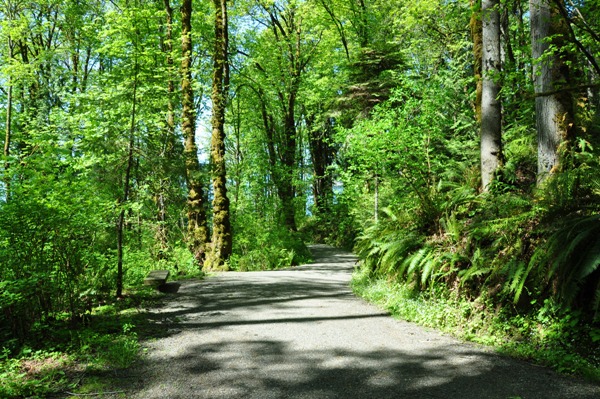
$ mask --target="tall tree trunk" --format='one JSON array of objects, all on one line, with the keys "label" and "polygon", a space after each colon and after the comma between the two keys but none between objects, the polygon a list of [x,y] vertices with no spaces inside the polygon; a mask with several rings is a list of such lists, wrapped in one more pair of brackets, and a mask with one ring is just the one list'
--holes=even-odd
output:
[{"label": "tall tree trunk", "polygon": [[501,133],[502,123],[501,103],[499,98],[500,90],[499,76],[501,69],[501,29],[500,25],[499,0],[482,0],[482,70],[483,74],[481,106],[481,142],[480,147],[482,188],[486,192],[497,169],[501,166],[502,160]]},{"label": "tall tree trunk", "polygon": [[295,215],[295,205],[294,201],[295,197],[294,176],[296,165],[296,150],[297,144],[295,120],[295,108],[297,88],[293,85],[289,93],[287,107],[284,113],[284,134],[281,153],[282,164],[283,168],[279,186],[279,192],[282,202],[285,225],[292,231],[296,231],[297,227]]},{"label": "tall tree trunk", "polygon": [[204,192],[202,182],[202,175],[197,153],[197,147],[195,141],[195,119],[194,96],[192,85],[192,76],[191,72],[192,56],[191,24],[192,0],[183,0],[181,8],[182,24],[182,59],[181,63],[182,83],[182,130],[184,138],[184,153],[187,185],[188,189],[187,207],[188,227],[188,244],[198,264],[202,267],[206,258],[206,247],[209,240],[209,234],[204,206]]},{"label": "tall tree trunk", "polygon": [[[301,75],[310,58],[301,53],[302,42],[301,38],[302,30],[301,23],[296,17],[296,9],[294,5],[288,4],[285,12],[276,12],[276,8],[269,9],[264,6],[270,17],[270,27],[273,31],[275,40],[285,49],[281,59],[289,64],[277,71],[280,75],[278,79],[287,85],[278,85],[277,95],[280,105],[280,130],[273,125],[273,116],[266,112],[265,104],[262,105],[263,120],[265,124],[271,172],[282,206],[282,212],[285,225],[292,231],[297,231],[295,212],[295,196],[296,192],[294,183],[297,164],[297,136],[295,112],[297,98],[300,87]],[[259,65],[258,69],[266,76],[268,76],[264,68]],[[259,87],[259,97],[262,91]]]},{"label": "tall tree trunk", "polygon": [[[5,159],[4,172],[5,200],[9,200],[10,196],[10,178],[8,172],[9,172],[10,164],[8,158],[10,154],[10,148],[12,132],[11,130],[12,118],[13,87],[12,78],[9,74],[7,85],[7,96],[6,121],[5,138],[3,152]],[[11,38],[9,37],[8,41],[9,59],[10,61],[13,57],[13,44]]]},{"label": "tall tree trunk", "polygon": [[472,12],[470,22],[471,33],[473,44],[474,66],[474,74],[476,85],[475,114],[476,120],[481,123],[481,111],[482,89],[482,50],[483,46],[482,31],[481,6],[481,0],[471,0],[471,4]]},{"label": "tall tree trunk", "polygon": [[166,200],[172,161],[174,157],[175,139],[175,128],[174,97],[175,91],[173,49],[173,37],[172,33],[173,29],[173,10],[170,4],[170,0],[164,0],[164,5],[166,16],[166,26],[165,41],[163,50],[166,54],[166,64],[168,77],[167,84],[167,109],[161,154],[160,155],[160,171],[157,191],[154,196],[157,213],[157,228],[155,237],[158,245],[158,259],[165,259],[168,249],[168,234],[167,223]]},{"label": "tall tree trunk", "polygon": [[306,115],[306,122],[309,133],[309,148],[311,156],[314,177],[313,180],[313,191],[316,213],[327,214],[331,207],[333,192],[333,181],[328,169],[332,164],[334,156],[334,151],[330,143],[332,126],[331,118],[327,118],[325,122],[319,127],[315,125],[315,119],[314,115]]},{"label": "tall tree trunk", "polygon": [[133,166],[133,152],[136,122],[137,100],[138,71],[137,60],[136,62],[134,76],[132,102],[132,108],[131,121],[129,133],[128,154],[127,163],[123,185],[123,196],[119,204],[121,208],[118,219],[117,226],[117,284],[116,295],[118,298],[122,297],[123,283],[123,258],[125,211],[124,206],[129,199],[130,179]]},{"label": "tall tree trunk", "polygon": [[573,107],[572,98],[566,86],[570,83],[568,58],[564,48],[564,41],[568,33],[565,23],[559,15],[558,9],[554,0],[530,0],[531,39],[532,47],[534,85],[536,100],[536,122],[538,137],[538,182],[541,182],[551,174],[556,171],[560,164],[559,155],[559,146],[570,139],[573,131]]},{"label": "tall tree trunk", "polygon": [[221,268],[231,255],[232,249],[232,237],[230,221],[230,203],[227,195],[226,178],[225,147],[225,131],[224,127],[229,75],[227,66],[228,60],[228,34],[227,7],[226,0],[213,0],[215,11],[215,42],[212,89],[212,121],[211,158],[214,196],[213,203],[213,233],[210,254],[203,268],[210,270]]}]

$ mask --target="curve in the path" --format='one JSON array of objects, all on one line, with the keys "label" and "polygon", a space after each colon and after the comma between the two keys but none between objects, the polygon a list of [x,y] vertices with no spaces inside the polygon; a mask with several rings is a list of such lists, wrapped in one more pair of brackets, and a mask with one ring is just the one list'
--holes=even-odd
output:
[{"label": "curve in the path", "polygon": [[147,343],[148,351],[142,363],[121,379],[125,397],[142,399],[229,398],[455,398],[459,399],[500,398],[546,399],[551,398],[600,398],[600,386],[560,376],[546,369],[496,355],[476,346],[462,343],[440,333],[390,318],[379,310],[352,295],[348,285],[356,260],[352,255],[324,246],[313,246],[315,264],[278,271],[241,273],[226,273],[201,281],[184,282],[163,308],[154,310],[152,316],[164,326],[165,337]]}]

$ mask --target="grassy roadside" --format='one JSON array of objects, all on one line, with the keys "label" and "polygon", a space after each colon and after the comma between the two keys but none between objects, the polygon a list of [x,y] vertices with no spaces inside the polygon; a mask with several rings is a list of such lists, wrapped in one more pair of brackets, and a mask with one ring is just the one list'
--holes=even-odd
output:
[{"label": "grassy roadside", "polygon": [[165,295],[148,288],[130,290],[121,300],[112,300],[94,308],[78,320],[56,319],[36,325],[31,337],[25,343],[3,342],[0,351],[0,398],[12,399],[21,398],[44,398],[74,396],[87,396],[102,397],[102,393],[110,391],[111,378],[119,371],[129,367],[142,356],[143,352],[140,341],[145,338],[156,336],[161,331],[148,319],[145,308],[159,306]]},{"label": "grassy roadside", "polygon": [[429,327],[435,328],[459,338],[493,347],[500,352],[552,368],[561,373],[577,375],[600,383],[600,331],[579,323],[578,315],[558,310],[549,303],[542,304],[537,311],[527,314],[512,314],[508,310],[497,307],[481,298],[470,301],[452,293],[416,292],[409,286],[401,284],[394,280],[381,278],[371,278],[367,269],[363,268],[355,271],[352,281],[352,288],[355,293],[389,312],[395,317]]}]

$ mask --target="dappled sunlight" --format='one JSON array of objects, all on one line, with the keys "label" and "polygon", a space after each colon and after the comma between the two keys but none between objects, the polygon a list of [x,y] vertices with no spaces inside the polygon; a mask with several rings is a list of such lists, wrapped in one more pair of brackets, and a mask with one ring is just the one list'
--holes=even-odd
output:
[{"label": "dappled sunlight", "polygon": [[155,323],[163,324],[168,333],[161,340],[145,342],[149,352],[126,379],[134,385],[116,388],[129,390],[128,397],[141,399],[164,398],[388,398],[396,397],[419,398],[505,398],[514,397],[541,398],[558,397],[595,398],[600,390],[589,386],[572,384],[569,380],[553,375],[549,377],[547,370],[498,356],[477,346],[463,344],[440,333],[397,320],[352,295],[348,285],[355,258],[328,247],[311,248],[316,253],[315,264],[271,272],[223,273],[203,281],[182,282],[179,292],[172,295],[164,307],[150,311]]},{"label": "dappled sunlight", "polygon": [[[530,365],[504,359],[475,349],[469,350],[451,345],[444,345],[418,353],[398,350],[376,351],[356,351],[340,348],[303,350],[288,342],[243,338],[230,342],[216,342],[207,337],[209,342],[191,345],[184,351],[167,359],[154,357],[147,358],[143,369],[153,377],[148,381],[163,381],[160,387],[147,387],[141,398],[173,397],[222,398],[234,397],[255,398],[283,397],[298,398],[380,398],[401,397],[420,398],[443,397],[480,398],[505,398],[517,396],[524,391],[529,393],[528,398],[570,397],[591,398],[596,396],[572,390],[559,379],[532,393],[526,389],[529,384],[538,384],[547,377],[546,373],[533,373]],[[174,374],[171,368],[160,367],[161,361],[178,367]]]}]

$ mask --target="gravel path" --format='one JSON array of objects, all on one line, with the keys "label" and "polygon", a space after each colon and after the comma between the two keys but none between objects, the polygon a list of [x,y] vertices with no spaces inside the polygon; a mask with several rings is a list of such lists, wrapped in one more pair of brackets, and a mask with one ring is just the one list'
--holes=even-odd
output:
[{"label": "gravel path", "polygon": [[356,260],[352,255],[324,246],[313,246],[315,263],[282,271],[239,273],[226,273],[201,281],[182,282],[177,293],[172,294],[165,307],[154,310],[152,316],[165,325],[164,337],[145,343],[149,350],[141,364],[120,378],[125,397],[143,399],[224,398],[456,398],[460,399],[481,398],[600,398],[600,386],[559,376],[544,368],[499,356],[477,346],[463,343],[434,331],[393,319],[376,308],[353,296],[347,285]]}]

